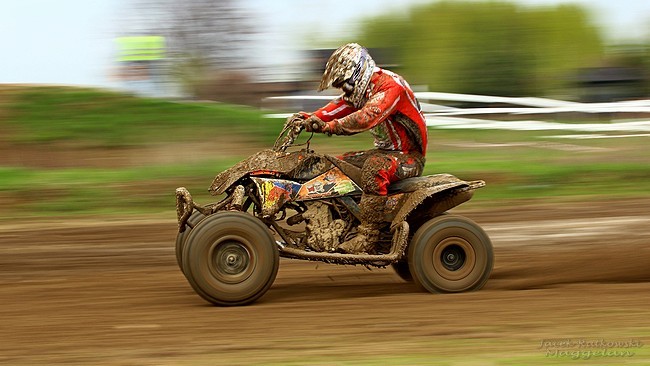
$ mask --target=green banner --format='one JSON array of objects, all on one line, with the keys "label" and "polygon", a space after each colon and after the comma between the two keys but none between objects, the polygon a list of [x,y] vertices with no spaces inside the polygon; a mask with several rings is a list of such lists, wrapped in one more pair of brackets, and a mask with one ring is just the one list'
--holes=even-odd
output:
[{"label": "green banner", "polygon": [[132,36],[128,37],[118,37],[116,41],[118,45],[118,61],[122,62],[139,61],[151,61],[164,59],[165,55],[165,39],[161,36]]}]

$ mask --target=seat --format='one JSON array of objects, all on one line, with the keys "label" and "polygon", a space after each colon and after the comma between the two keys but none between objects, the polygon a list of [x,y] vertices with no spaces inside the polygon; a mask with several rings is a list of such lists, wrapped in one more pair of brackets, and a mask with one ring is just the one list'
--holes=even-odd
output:
[{"label": "seat", "polygon": [[388,193],[391,194],[413,192],[420,189],[434,187],[438,185],[461,182],[464,182],[451,174],[436,174],[425,176],[408,178],[392,183],[388,188]]}]

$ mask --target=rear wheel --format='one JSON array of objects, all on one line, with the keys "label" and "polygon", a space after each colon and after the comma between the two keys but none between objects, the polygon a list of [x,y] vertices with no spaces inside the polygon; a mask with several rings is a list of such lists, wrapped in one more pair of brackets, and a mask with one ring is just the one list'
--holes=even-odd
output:
[{"label": "rear wheel", "polygon": [[213,304],[227,306],[249,304],[261,297],[270,287],[275,279],[279,265],[279,251],[269,230],[259,219],[245,213],[232,211],[216,213],[202,220],[190,233],[186,240],[182,257],[183,272],[194,290],[202,297]]},{"label": "rear wheel", "polygon": [[415,283],[421,288],[430,292],[462,292],[476,290],[482,288],[490,276],[493,266],[493,249],[489,238],[482,228],[472,221],[464,217],[455,215],[443,215],[430,220],[417,230],[409,246],[408,259],[409,267]]}]

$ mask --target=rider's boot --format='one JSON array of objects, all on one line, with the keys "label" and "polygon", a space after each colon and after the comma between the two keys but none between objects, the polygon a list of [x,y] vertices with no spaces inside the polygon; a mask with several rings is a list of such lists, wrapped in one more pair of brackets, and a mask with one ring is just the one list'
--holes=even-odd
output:
[{"label": "rider's boot", "polygon": [[360,217],[361,223],[359,227],[357,236],[339,245],[339,251],[352,254],[367,253],[372,253],[380,237],[380,232],[383,222],[386,204],[387,196],[372,195],[363,193],[360,203]]}]

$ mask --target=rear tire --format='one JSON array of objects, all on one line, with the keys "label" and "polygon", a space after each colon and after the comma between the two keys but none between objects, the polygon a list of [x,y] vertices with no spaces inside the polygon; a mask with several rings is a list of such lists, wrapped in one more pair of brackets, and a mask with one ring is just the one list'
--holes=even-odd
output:
[{"label": "rear tire", "polygon": [[493,250],[491,242],[488,236],[480,226],[465,217],[454,215],[442,215],[428,221],[417,230],[409,245],[408,258],[409,267],[415,283],[422,289],[434,293],[439,292],[448,293],[472,291],[481,289],[487,281],[493,268]]},{"label": "rear tire", "polygon": [[190,233],[185,242],[182,258],[182,267],[188,281],[193,288],[202,298],[216,305],[229,306],[250,304],[265,294],[275,280],[279,265],[279,252],[274,239],[266,226],[258,219],[246,213],[231,211],[216,213],[203,219]]}]

